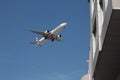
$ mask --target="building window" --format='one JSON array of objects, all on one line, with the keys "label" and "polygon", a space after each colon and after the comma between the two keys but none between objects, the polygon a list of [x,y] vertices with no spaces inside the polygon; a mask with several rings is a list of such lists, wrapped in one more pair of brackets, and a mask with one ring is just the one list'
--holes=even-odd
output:
[{"label": "building window", "polygon": [[99,0],[99,3],[102,10],[103,10],[103,0]]},{"label": "building window", "polygon": [[102,29],[103,24],[104,20],[104,4],[103,0],[99,0],[99,9],[100,7],[99,12],[99,16],[100,26],[99,24],[100,27],[98,28]]},{"label": "building window", "polygon": [[92,32],[92,39],[93,43],[92,41],[93,49],[93,58],[94,58],[96,50],[96,44],[97,46],[96,42],[97,32],[96,19],[95,17],[95,19]]},{"label": "building window", "polygon": [[92,34],[93,32],[94,37],[96,37],[96,30],[97,32],[96,27],[96,20],[95,18],[93,29]]}]

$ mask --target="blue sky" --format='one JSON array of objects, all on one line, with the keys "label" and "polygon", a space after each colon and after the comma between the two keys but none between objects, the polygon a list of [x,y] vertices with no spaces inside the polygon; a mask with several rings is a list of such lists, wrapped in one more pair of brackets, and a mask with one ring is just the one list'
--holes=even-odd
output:
[{"label": "blue sky", "polygon": [[[0,80],[79,80],[83,75],[87,73],[88,69],[88,64],[87,66],[86,60],[88,59],[89,49],[89,3],[85,0],[0,0]],[[61,23],[63,22],[67,22],[68,24],[65,30],[62,31],[58,34],[62,34],[63,42],[61,43],[54,41],[55,42],[48,41],[42,45],[42,47],[35,46],[28,43],[35,40],[35,36],[41,38],[41,36],[39,36],[28,31],[28,30],[33,29],[43,31],[47,30],[51,30]]]}]

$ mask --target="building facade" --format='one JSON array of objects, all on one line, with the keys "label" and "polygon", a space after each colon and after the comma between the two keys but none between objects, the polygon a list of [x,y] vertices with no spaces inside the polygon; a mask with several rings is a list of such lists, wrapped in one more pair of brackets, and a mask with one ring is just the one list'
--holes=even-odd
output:
[{"label": "building facade", "polygon": [[120,80],[120,0],[89,0],[90,6],[90,40],[90,44],[89,61],[89,69],[88,73],[89,75],[89,79],[87,80]]}]

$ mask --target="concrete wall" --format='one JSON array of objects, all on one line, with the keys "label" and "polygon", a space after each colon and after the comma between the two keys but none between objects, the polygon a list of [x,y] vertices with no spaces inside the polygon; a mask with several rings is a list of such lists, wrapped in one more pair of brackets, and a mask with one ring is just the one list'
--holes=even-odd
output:
[{"label": "concrete wall", "polygon": [[120,9],[120,0],[112,0],[113,9]]},{"label": "concrete wall", "polygon": [[[105,37],[108,27],[111,16],[113,9],[120,9],[120,0],[102,0],[103,2],[103,7],[101,7],[100,2],[100,0],[90,0],[90,33],[91,31],[90,38],[91,38],[90,41],[90,53],[91,57],[89,58],[92,62],[91,63],[91,68],[90,66],[91,71],[90,76],[90,80],[92,79],[93,80],[91,77],[93,77],[93,74],[95,70],[96,65],[100,51],[102,51],[102,49],[104,42]],[[96,26],[95,24],[96,28],[96,36],[93,35],[93,32],[95,20],[96,20]],[[119,75],[117,80],[120,80],[120,75]]]},{"label": "concrete wall", "polygon": [[104,5],[105,5],[104,8],[104,15],[103,13],[104,17],[104,21],[101,29],[101,33],[99,34],[100,38],[99,36],[100,40],[100,50],[102,50],[102,48],[105,37],[107,30],[110,19],[112,11],[112,1],[110,0],[105,0]]},{"label": "concrete wall", "polygon": [[[89,66],[90,65],[89,69],[90,73],[90,79],[88,80],[93,80],[92,75],[93,77],[93,73],[97,59],[98,51],[99,53],[99,44],[96,44],[99,42],[98,33],[98,27],[97,22],[98,24],[97,15],[97,0],[90,0],[90,31],[91,33],[90,38],[91,36],[90,43],[90,57],[89,58],[90,62]],[[96,28],[96,33],[94,34],[93,32],[95,26]]]},{"label": "concrete wall", "polygon": [[120,72],[119,74],[116,80],[120,80]]},{"label": "concrete wall", "polygon": [[[90,38],[91,36],[90,47],[90,52],[92,60],[91,64],[92,63],[91,69],[92,71],[91,70],[92,75],[93,77],[93,75],[97,61],[99,53],[99,51],[103,50],[102,49],[102,47],[104,40],[105,36],[109,22],[112,11],[112,0],[102,0],[103,2],[103,8],[101,8],[100,1],[101,0],[90,0],[90,12],[91,10],[90,14],[91,18],[90,16],[90,29],[91,33]],[[93,30],[96,25],[96,36],[93,35]]]},{"label": "concrete wall", "polygon": [[89,80],[89,74],[87,74],[83,76],[80,80]]}]

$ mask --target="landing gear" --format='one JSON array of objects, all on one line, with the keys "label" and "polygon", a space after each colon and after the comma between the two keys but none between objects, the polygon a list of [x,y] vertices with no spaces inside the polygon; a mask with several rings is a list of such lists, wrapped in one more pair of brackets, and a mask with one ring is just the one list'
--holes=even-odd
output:
[{"label": "landing gear", "polygon": [[54,40],[55,39],[50,40],[53,42]]}]

